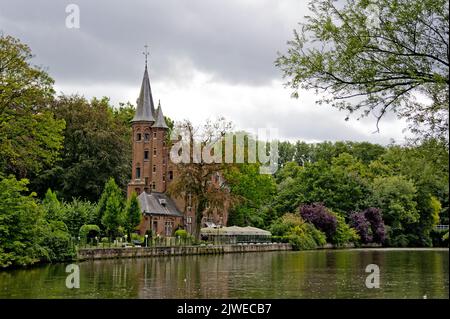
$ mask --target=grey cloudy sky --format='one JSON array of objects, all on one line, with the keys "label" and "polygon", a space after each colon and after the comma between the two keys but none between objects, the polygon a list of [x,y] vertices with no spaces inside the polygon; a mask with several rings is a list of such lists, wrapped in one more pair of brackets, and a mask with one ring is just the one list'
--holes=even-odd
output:
[{"label": "grey cloudy sky", "polygon": [[[45,67],[54,79],[57,91],[67,94],[77,93],[90,97],[108,96],[114,104],[130,101],[134,103],[138,95],[144,64],[143,45],[148,43],[150,47],[150,76],[154,98],[161,101],[165,114],[176,120],[187,118],[196,123],[221,115],[232,121],[239,128],[277,127],[283,139],[312,141],[331,140],[364,140],[386,144],[392,139],[402,142],[405,124],[391,116],[380,124],[381,133],[375,133],[375,118],[345,121],[346,114],[325,106],[315,105],[316,96],[311,92],[301,92],[299,100],[290,98],[290,90],[283,87],[281,73],[273,64],[278,52],[286,50],[286,41],[292,37],[292,31],[308,12],[306,0],[181,0],[147,1],[140,0],[120,1],[93,0],[50,1],[0,0],[0,31],[19,38],[30,46],[35,56],[34,63]],[[73,3],[80,7],[80,29],[66,29],[66,6]]]}]

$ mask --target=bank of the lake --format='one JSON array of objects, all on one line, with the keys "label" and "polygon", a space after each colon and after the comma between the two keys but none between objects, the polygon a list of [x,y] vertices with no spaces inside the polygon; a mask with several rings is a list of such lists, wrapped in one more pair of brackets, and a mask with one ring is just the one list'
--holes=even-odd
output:
[{"label": "bank of the lake", "polygon": [[[68,289],[65,285],[67,274],[65,270],[66,264],[46,265],[29,269],[6,270],[0,272],[0,298],[424,298],[449,298],[449,249],[412,249],[376,248],[374,249],[358,249],[299,251],[277,251],[261,253],[245,253],[141,258],[109,259],[79,262],[80,272],[80,289]],[[380,269],[380,289],[368,289],[365,285],[366,274],[365,267],[369,264],[377,264]]]},{"label": "bank of the lake", "polygon": [[159,257],[166,256],[206,255],[210,254],[239,253],[281,251],[292,250],[292,246],[287,243],[252,243],[246,244],[212,245],[176,246],[135,247],[113,248],[85,248],[77,250],[77,259],[81,261],[86,260],[121,258]]}]

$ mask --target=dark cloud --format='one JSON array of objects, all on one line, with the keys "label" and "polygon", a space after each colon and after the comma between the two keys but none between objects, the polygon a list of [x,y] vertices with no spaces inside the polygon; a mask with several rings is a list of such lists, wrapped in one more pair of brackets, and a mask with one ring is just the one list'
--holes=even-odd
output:
[{"label": "dark cloud", "polygon": [[[213,75],[217,80],[238,83],[262,84],[281,76],[273,64],[277,51],[284,49],[286,41],[291,37],[293,29],[304,14],[304,3],[300,1],[219,1],[215,0],[165,1],[93,1],[89,0],[67,1],[32,1],[2,0],[0,7],[0,28],[3,32],[17,36],[32,47],[39,63],[48,66],[51,75],[67,82],[134,82],[137,74],[141,73],[143,61],[142,52],[144,43],[149,43],[151,50],[151,66],[153,77],[161,79],[177,76],[178,72],[174,72],[174,61],[181,60],[188,61],[196,69]],[[78,4],[81,14],[81,29],[66,29],[65,24],[65,8],[70,3]]]},{"label": "dark cloud", "polygon": [[[36,56],[34,62],[47,67],[50,74],[56,81],[56,88],[67,94],[77,93],[89,96],[110,96],[113,103],[135,101],[138,95],[143,69],[143,44],[148,43],[150,47],[150,75],[156,99],[161,98],[166,114],[177,120],[188,118],[198,121],[208,116],[224,115],[242,128],[278,127],[282,138],[296,140],[366,140],[388,144],[390,137],[400,138],[402,132],[394,118],[384,120],[381,134],[371,134],[375,128],[375,119],[368,119],[360,123],[343,121],[345,114],[329,107],[317,108],[311,95],[295,101],[289,98],[290,90],[280,88],[281,73],[273,66],[277,51],[286,51],[286,41],[292,37],[292,31],[306,13],[307,1],[289,0],[171,0],[159,1],[79,0],[59,1],[0,0],[0,31],[17,37],[29,45]],[[65,9],[72,2],[80,7],[80,29],[68,29],[65,25],[66,14]]]}]

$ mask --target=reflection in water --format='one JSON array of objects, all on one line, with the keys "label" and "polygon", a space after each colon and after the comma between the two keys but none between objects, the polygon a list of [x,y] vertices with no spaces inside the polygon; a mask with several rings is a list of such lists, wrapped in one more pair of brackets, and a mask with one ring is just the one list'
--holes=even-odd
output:
[{"label": "reflection in water", "polygon": [[[0,298],[421,298],[425,295],[429,298],[449,298],[449,256],[448,249],[407,250],[391,249],[353,250],[329,250],[294,252],[276,252],[198,256],[162,257],[154,258],[106,260],[80,263],[80,289],[66,289],[65,284],[65,265],[59,264],[21,270],[0,271]],[[365,287],[365,267],[369,264],[377,264],[380,268],[380,289],[369,289]]]}]

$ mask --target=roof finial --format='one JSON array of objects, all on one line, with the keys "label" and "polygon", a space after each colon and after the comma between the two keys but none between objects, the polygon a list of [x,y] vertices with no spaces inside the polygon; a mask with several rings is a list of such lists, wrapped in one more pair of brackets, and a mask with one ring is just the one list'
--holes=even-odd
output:
[{"label": "roof finial", "polygon": [[144,45],[145,51],[144,50],[143,54],[145,57],[145,68],[147,68],[147,62],[149,53],[148,50],[148,45],[146,44]]}]

